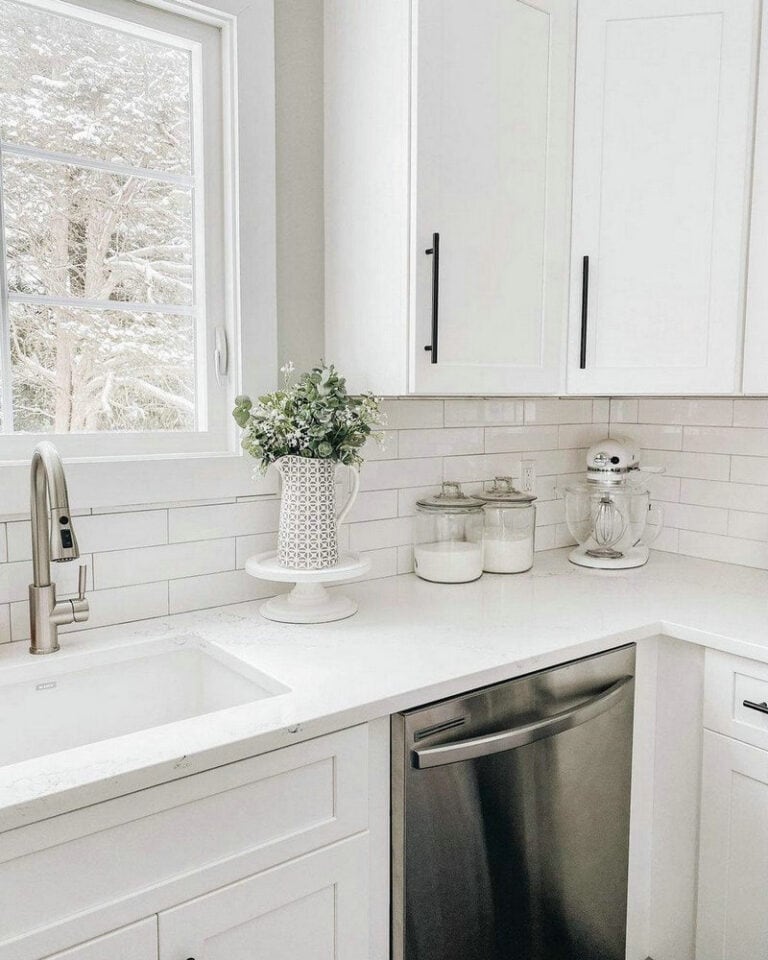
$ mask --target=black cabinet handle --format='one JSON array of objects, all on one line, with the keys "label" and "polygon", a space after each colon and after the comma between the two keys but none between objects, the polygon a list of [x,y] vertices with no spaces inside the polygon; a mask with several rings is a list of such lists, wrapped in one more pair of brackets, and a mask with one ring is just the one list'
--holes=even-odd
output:
[{"label": "black cabinet handle", "polygon": [[580,369],[586,369],[587,339],[588,303],[589,283],[589,256],[584,256],[582,266],[582,292],[581,315],[580,348],[580,361],[579,365]]},{"label": "black cabinet handle", "polygon": [[424,347],[425,351],[431,352],[431,363],[435,365],[438,361],[438,315],[439,293],[439,264],[440,242],[439,233],[433,233],[433,243],[431,248],[425,250],[425,254],[433,256],[432,267],[432,303],[431,326],[431,343]]},{"label": "black cabinet handle", "polygon": [[768,702],[764,702],[760,703],[747,700],[743,700],[743,706],[747,708],[755,710],[762,713],[768,714]]}]

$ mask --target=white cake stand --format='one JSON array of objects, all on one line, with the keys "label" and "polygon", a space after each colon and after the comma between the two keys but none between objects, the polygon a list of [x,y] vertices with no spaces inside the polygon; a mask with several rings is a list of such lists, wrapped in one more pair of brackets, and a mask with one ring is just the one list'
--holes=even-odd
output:
[{"label": "white cake stand", "polygon": [[275,550],[248,558],[245,570],[254,577],[270,581],[294,583],[294,588],[290,592],[273,597],[260,606],[260,612],[266,619],[290,623],[317,623],[334,621],[352,616],[358,609],[357,602],[347,597],[329,593],[323,584],[347,581],[370,571],[371,561],[353,553],[342,554],[339,563],[331,567],[311,570],[286,567],[278,563]]}]

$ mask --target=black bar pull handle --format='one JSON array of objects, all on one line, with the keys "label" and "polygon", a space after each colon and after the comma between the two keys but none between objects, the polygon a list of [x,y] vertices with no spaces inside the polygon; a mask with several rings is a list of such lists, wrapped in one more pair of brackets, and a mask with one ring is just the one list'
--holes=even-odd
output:
[{"label": "black bar pull handle", "polygon": [[581,314],[580,349],[580,360],[579,365],[580,369],[586,369],[587,347],[588,296],[589,292],[589,256],[584,255],[582,265],[582,291]]},{"label": "black bar pull handle", "polygon": [[761,703],[748,700],[743,700],[743,706],[747,708],[755,710],[762,713],[768,714],[768,702],[763,702]]},{"label": "black bar pull handle", "polygon": [[438,316],[439,294],[439,268],[440,238],[439,233],[433,233],[432,247],[426,250],[424,254],[433,256],[432,267],[432,302],[431,325],[431,344],[425,345],[424,350],[431,353],[431,363],[435,365],[438,361]]}]

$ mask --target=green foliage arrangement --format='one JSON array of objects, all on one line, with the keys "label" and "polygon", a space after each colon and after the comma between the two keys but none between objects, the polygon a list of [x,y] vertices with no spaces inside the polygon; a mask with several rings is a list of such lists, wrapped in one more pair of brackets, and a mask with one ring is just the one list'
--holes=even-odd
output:
[{"label": "green foliage arrangement", "polygon": [[259,462],[263,473],[272,462],[287,455],[330,460],[349,466],[363,462],[359,451],[370,436],[377,437],[376,428],[382,426],[379,398],[369,393],[354,397],[347,393],[345,379],[330,365],[316,366],[289,385],[295,367],[291,362],[280,369],[284,376],[283,388],[273,393],[259,397],[256,405],[248,396],[237,396],[232,416],[244,432],[242,447]]}]

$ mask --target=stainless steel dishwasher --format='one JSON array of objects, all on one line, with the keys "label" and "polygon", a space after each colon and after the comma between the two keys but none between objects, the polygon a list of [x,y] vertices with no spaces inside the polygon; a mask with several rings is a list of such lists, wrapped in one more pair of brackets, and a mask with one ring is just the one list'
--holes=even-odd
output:
[{"label": "stainless steel dishwasher", "polygon": [[629,645],[392,717],[392,953],[394,960],[624,960],[626,917],[635,648]]}]

